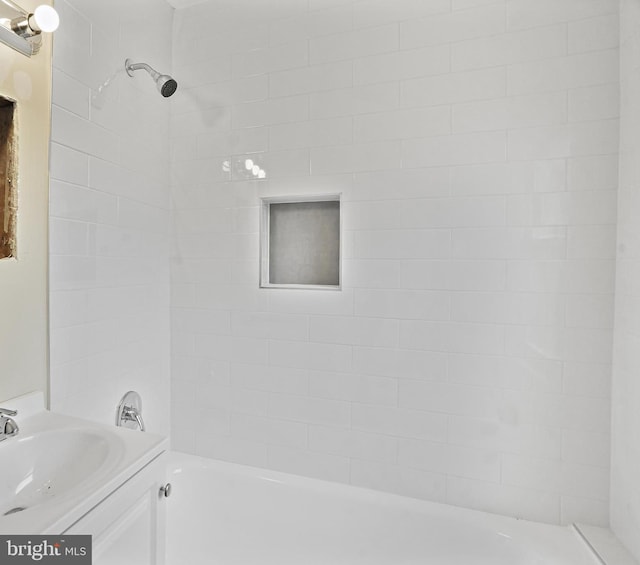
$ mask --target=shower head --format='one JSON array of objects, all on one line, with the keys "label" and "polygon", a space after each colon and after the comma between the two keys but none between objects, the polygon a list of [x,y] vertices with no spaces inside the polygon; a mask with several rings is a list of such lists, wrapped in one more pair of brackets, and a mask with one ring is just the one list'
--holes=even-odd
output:
[{"label": "shower head", "polygon": [[125,64],[125,69],[128,75],[132,77],[134,71],[144,69],[149,73],[163,97],[170,97],[176,92],[178,85],[176,81],[169,75],[163,75],[154,70],[154,69],[145,63],[132,63],[131,59],[126,59]]}]

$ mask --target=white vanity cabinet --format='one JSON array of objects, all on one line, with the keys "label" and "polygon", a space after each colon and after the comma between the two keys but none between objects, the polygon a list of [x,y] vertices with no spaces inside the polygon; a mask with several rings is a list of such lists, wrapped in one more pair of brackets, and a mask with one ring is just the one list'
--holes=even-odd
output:
[{"label": "white vanity cabinet", "polygon": [[67,534],[92,534],[92,552],[94,565],[164,565],[165,515],[166,501],[161,489],[165,483],[166,470],[165,453],[162,453],[142,468],[70,527],[63,532]]}]

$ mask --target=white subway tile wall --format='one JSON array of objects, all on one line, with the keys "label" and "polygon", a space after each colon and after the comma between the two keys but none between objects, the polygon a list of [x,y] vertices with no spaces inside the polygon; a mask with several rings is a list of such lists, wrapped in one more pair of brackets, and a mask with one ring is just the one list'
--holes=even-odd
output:
[{"label": "white subway tile wall", "polygon": [[[254,10],[213,1],[175,12],[174,69],[182,88],[172,101],[172,190],[175,209],[175,236],[172,259],[172,446],[198,454],[553,523],[608,524],[610,412],[618,138],[618,3],[614,0],[401,0],[308,0],[286,10],[276,3],[255,3]],[[259,197],[339,192],[343,201],[343,287],[341,292],[258,289]],[[117,211],[108,195],[83,201],[80,208],[108,223]],[[87,131],[101,159],[113,152],[111,139],[95,138]],[[254,180],[243,167],[250,158],[268,173],[266,180]],[[79,175],[87,164],[76,158],[72,174]],[[79,278],[94,265],[75,264]]]},{"label": "white subway tile wall", "polygon": [[[255,10],[208,2],[175,12],[174,70],[183,89],[172,101],[172,150],[175,241],[171,266],[172,316],[173,442],[175,449],[546,522],[608,524],[610,412],[618,138],[618,6],[616,1],[459,0],[419,1],[349,0],[330,2],[297,2],[295,12],[255,3]],[[343,287],[341,292],[258,289],[259,197],[338,192],[343,200]],[[250,158],[268,173],[266,179],[254,180],[243,168]],[[208,29],[206,36],[194,37],[194,27]]]},{"label": "white subway tile wall", "polygon": [[[638,219],[640,204],[638,197],[638,164],[640,155],[638,101],[640,86],[638,80],[637,61],[640,56],[640,31],[636,23],[640,20],[640,7],[637,3],[623,0],[620,14],[621,90],[620,174],[617,266],[614,345],[612,442],[611,513],[611,528],[636,558],[640,560],[640,540],[637,534],[640,524],[640,490],[637,478],[640,467],[640,446],[637,440],[637,431],[640,427],[638,374],[640,370],[640,326],[637,314],[640,310],[640,263],[639,258],[640,226]],[[591,370],[588,380],[593,391],[604,385],[603,375]],[[605,38],[594,39],[583,42],[575,40],[576,44],[597,47]],[[569,508],[572,514],[583,510],[580,504],[573,502]],[[600,106],[600,96],[607,96],[606,91],[601,91],[590,105]],[[585,437],[575,436],[569,449],[584,441]],[[604,446],[598,443],[591,448],[593,455]],[[573,370],[571,387],[576,385],[576,376]],[[605,29],[614,24],[603,22],[600,27]],[[588,507],[584,511],[597,512],[597,507]],[[592,325],[596,318],[591,318]]]},{"label": "white subway tile wall", "polygon": [[[56,33],[54,53],[50,204],[50,319],[51,409],[113,425],[115,409],[122,395],[133,388],[142,394],[145,423],[150,431],[169,433],[170,355],[169,299],[170,213],[169,108],[145,74],[129,79],[123,71],[126,57],[143,60],[165,72],[171,72],[171,38],[172,10],[161,0],[146,0],[106,2],[99,0],[55,0],[62,24]],[[207,317],[210,329],[220,330],[219,317]],[[186,396],[174,391],[179,400]]]},{"label": "white subway tile wall", "polygon": [[[448,0],[315,0],[235,6],[214,1],[174,12],[173,63],[180,90],[170,101],[161,99],[146,76],[129,79],[121,72],[125,57],[141,58],[164,70],[171,69],[172,11],[160,0],[126,3],[126,14],[97,0],[56,0],[65,25],[56,33],[51,174],[51,402],[54,409],[109,422],[120,394],[133,387],[143,394],[148,425],[166,432],[171,402],[173,447],[203,455],[554,523],[608,521],[609,429],[618,173],[618,7],[616,1]],[[343,289],[339,292],[258,289],[259,197],[337,192],[343,193]],[[633,296],[633,264],[620,262],[618,319],[625,322]],[[637,333],[633,328],[618,334],[620,383],[632,373],[632,359],[622,351]],[[623,235],[633,226],[632,204],[620,205]],[[268,178],[256,181],[243,165],[248,158],[265,170]],[[629,494],[626,478],[613,476],[619,501]],[[147,8],[158,16],[143,27],[135,24]],[[635,177],[629,160],[628,192]],[[169,395],[169,352],[173,378]],[[194,27],[210,30],[194,37]]]}]

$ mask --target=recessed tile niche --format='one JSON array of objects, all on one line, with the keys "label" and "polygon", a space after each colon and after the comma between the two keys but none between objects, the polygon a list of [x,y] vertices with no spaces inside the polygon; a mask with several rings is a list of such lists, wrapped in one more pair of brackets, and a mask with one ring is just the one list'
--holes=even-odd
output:
[{"label": "recessed tile niche", "polygon": [[17,139],[15,119],[16,114],[15,107],[15,102],[0,96],[0,259],[16,256],[17,189]]},{"label": "recessed tile niche", "polygon": [[298,288],[317,288],[340,289],[340,230],[341,220],[339,195],[309,198],[263,199],[262,206],[261,253],[261,287]]}]

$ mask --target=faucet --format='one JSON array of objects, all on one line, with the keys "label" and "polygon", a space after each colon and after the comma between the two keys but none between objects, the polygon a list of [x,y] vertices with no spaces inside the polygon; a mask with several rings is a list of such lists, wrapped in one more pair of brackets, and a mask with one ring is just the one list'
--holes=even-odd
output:
[{"label": "faucet", "polygon": [[140,429],[140,431],[145,432],[145,427],[144,422],[138,408],[131,406],[125,406],[122,411],[121,416],[121,421],[128,422],[135,422]]},{"label": "faucet", "polygon": [[1,408],[0,409],[0,441],[4,441],[6,439],[17,435],[19,431],[19,427],[12,417],[17,415],[19,413],[17,411]]},{"label": "faucet", "polygon": [[122,398],[118,406],[116,413],[116,426],[126,427],[132,429],[139,428],[143,433],[145,430],[145,426],[142,417],[142,401],[140,395],[134,391],[128,391]]}]

